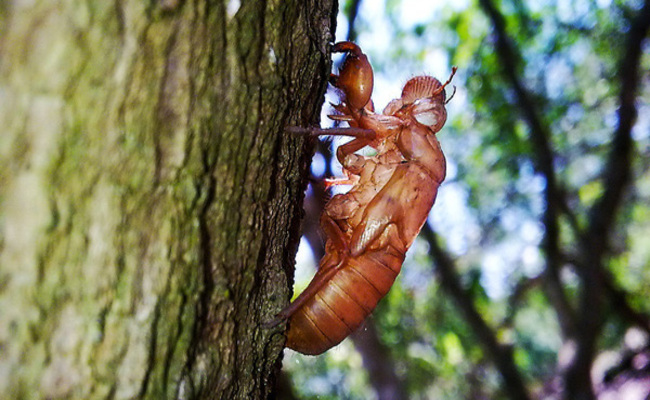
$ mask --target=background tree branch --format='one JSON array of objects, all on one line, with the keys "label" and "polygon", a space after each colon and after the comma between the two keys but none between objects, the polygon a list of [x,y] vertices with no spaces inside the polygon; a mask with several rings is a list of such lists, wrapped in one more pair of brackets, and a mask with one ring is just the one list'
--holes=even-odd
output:
[{"label": "background tree branch", "polygon": [[454,263],[450,257],[439,244],[435,233],[428,224],[424,224],[421,234],[429,245],[429,253],[435,265],[435,272],[445,293],[450,296],[460,310],[482,347],[485,354],[489,356],[502,377],[505,391],[511,399],[531,399],[524,382],[515,364],[511,348],[499,342],[495,334],[474,306],[472,296],[463,288],[455,271]]},{"label": "background tree branch", "polygon": [[[635,91],[638,85],[638,66],[641,40],[647,35],[648,13],[647,1],[633,22],[620,70],[621,84],[619,123],[612,142],[612,147],[604,179],[605,192],[591,210],[587,229],[581,242],[583,259],[578,268],[582,290],[578,313],[572,312],[566,297],[562,295],[559,267],[562,257],[558,245],[558,218],[560,209],[567,210],[564,190],[558,190],[553,165],[553,155],[548,142],[550,131],[539,115],[539,105],[535,105],[531,96],[519,78],[520,62],[521,58],[506,32],[504,19],[490,0],[481,0],[480,4],[492,22],[496,37],[496,49],[502,63],[504,74],[513,88],[518,100],[517,104],[530,130],[537,167],[546,179],[547,185],[545,191],[546,208],[543,220],[545,228],[544,248],[546,253],[547,265],[553,295],[549,296],[552,302],[554,298],[560,299],[554,304],[566,337],[575,339],[577,344],[576,355],[566,373],[567,398],[593,398],[590,373],[594,355],[596,341],[603,321],[604,258],[609,244],[609,239],[624,190],[629,184],[630,178],[632,140],[630,134],[636,115],[636,109],[634,105]],[[614,305],[626,305],[621,291],[615,289],[607,291]]]},{"label": "background tree branch", "polygon": [[535,101],[520,78],[522,66],[520,54],[507,33],[504,18],[495,7],[491,0],[481,0],[479,3],[491,21],[496,39],[495,47],[503,69],[503,75],[513,88],[517,101],[517,107],[528,127],[534,155],[532,160],[538,173],[545,177],[546,185],[544,193],[545,208],[542,222],[545,228],[542,246],[546,256],[546,267],[544,272],[546,293],[556,312],[565,337],[570,337],[574,335],[576,330],[575,321],[575,312],[566,295],[560,278],[562,254],[559,245],[559,217],[562,204],[566,203],[564,192],[558,185],[554,164],[554,155],[549,142],[551,134],[549,127],[540,116],[540,103]]},{"label": "background tree branch", "polygon": [[[582,290],[580,300],[580,316],[578,322],[579,331],[576,352],[566,376],[566,399],[590,399],[595,396],[589,392],[592,386],[591,375],[591,366],[595,357],[596,343],[604,321],[602,313],[604,299],[603,292],[606,287],[614,287],[614,282],[604,283],[609,276],[605,271],[605,260],[610,250],[612,233],[616,230],[616,217],[620,210],[624,192],[629,187],[631,180],[631,159],[633,148],[631,133],[637,114],[635,102],[639,78],[639,65],[642,41],[647,35],[650,24],[650,2],[646,1],[643,7],[632,21],[619,69],[619,78],[621,82],[619,100],[620,104],[618,126],[613,135],[610,154],[604,172],[604,192],[590,211],[588,226],[581,244],[583,261],[579,267],[578,272],[582,278]],[[614,295],[613,305],[621,304],[621,292],[617,290],[607,290],[608,295]]]}]

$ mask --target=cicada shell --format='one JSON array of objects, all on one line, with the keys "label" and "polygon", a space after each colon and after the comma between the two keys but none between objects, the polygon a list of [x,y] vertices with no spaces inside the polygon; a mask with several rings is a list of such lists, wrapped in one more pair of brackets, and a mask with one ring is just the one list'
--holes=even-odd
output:
[{"label": "cicada shell", "polygon": [[[451,78],[444,85],[431,76],[419,76],[407,81],[400,98],[394,100],[380,113],[374,113],[370,99],[373,81],[372,69],[366,57],[358,46],[350,42],[335,44],[334,51],[348,53],[339,75],[332,75],[331,83],[343,92],[342,102],[334,108],[340,113],[329,117],[349,123],[350,128],[324,129],[292,128],[292,132],[303,132],[315,135],[343,135],[355,138],[338,149],[337,157],[349,177],[344,183],[354,183],[349,192],[334,196],[326,205],[320,222],[326,238],[325,254],[313,279],[297,299],[279,314],[280,319],[288,318],[287,347],[305,354],[318,355],[338,344],[359,327],[389,290],[400,271],[407,251],[423,226],[434,203],[438,189],[445,177],[445,159],[436,135],[446,121],[444,88]],[[377,153],[370,158],[355,153],[366,146],[374,148]]]}]

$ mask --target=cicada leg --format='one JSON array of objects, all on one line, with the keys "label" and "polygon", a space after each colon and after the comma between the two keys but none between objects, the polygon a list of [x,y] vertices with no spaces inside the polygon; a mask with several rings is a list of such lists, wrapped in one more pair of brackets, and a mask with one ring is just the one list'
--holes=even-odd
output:
[{"label": "cicada leg", "polygon": [[375,140],[377,136],[374,130],[355,127],[339,128],[328,128],[324,129],[320,128],[308,128],[293,126],[286,128],[287,132],[295,134],[303,134],[311,136],[347,136],[355,138],[337,149],[337,158],[342,165],[347,169],[347,165],[346,157],[367,146]]},{"label": "cicada leg", "polygon": [[332,52],[337,53],[347,53],[344,63],[338,75],[331,74],[329,80],[331,84],[342,91],[345,96],[345,102],[353,111],[357,112],[363,109],[370,100],[373,88],[374,80],[374,76],[372,68],[366,56],[362,51],[359,46],[351,42],[339,42],[332,47]]}]

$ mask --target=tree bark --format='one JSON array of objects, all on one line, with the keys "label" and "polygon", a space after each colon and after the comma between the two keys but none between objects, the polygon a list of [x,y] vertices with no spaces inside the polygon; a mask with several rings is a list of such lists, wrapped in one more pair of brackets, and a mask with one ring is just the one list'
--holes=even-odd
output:
[{"label": "tree bark", "polygon": [[317,124],[330,67],[328,42],[333,39],[336,0],[221,2],[162,0],[156,2],[87,0],[80,2],[17,2],[0,4],[0,296],[0,397],[16,399],[265,398],[272,392],[284,342],[283,327],[263,328],[260,324],[271,319],[288,301],[299,231],[302,198],[313,142],[284,133],[285,126]]}]

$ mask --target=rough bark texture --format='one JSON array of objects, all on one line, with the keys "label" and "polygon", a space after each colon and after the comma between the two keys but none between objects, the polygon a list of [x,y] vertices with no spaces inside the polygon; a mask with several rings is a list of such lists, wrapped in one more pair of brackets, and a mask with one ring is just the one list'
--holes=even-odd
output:
[{"label": "rough bark texture", "polygon": [[282,132],[286,125],[316,123],[329,69],[328,41],[332,40],[335,0],[218,2],[167,0],[154,2],[98,0],[74,2],[16,2],[0,5],[0,299],[0,398],[160,399],[165,398],[266,398],[271,391],[284,340],[282,325],[270,330],[259,326],[287,304],[294,254],[299,239],[300,207],[312,144]]}]

